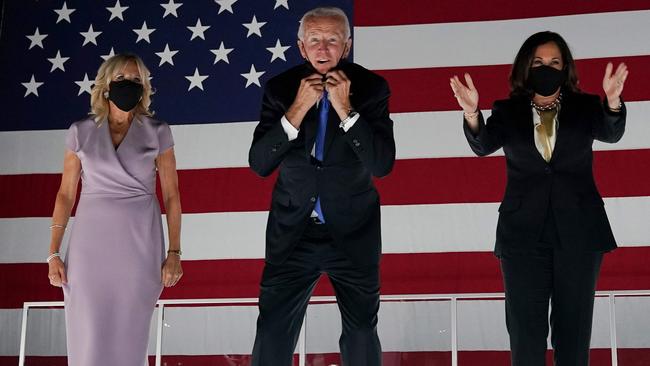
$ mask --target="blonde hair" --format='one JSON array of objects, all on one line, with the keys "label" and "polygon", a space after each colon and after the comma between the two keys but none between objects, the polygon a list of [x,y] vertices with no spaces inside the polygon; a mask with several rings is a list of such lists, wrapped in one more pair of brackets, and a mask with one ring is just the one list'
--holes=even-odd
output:
[{"label": "blonde hair", "polygon": [[105,95],[108,91],[110,83],[115,75],[121,72],[129,62],[134,62],[138,69],[140,78],[143,88],[143,94],[141,99],[135,108],[135,113],[141,115],[152,116],[153,112],[148,109],[151,103],[152,87],[150,81],[150,72],[140,57],[134,54],[117,54],[103,62],[99,68],[91,92],[91,110],[90,114],[94,115],[95,122],[100,124],[108,117],[109,111],[109,101]]}]

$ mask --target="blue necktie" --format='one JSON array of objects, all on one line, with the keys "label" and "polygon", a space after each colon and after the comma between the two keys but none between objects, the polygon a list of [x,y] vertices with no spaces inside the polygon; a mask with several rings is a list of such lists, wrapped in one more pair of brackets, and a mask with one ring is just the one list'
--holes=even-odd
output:
[{"label": "blue necktie", "polygon": [[[318,161],[323,162],[324,149],[325,137],[328,119],[328,115],[330,103],[328,96],[327,91],[324,91],[323,95],[320,101],[319,121],[317,131],[315,145],[315,157]],[[325,222],[324,216],[322,211],[320,197],[318,197],[315,205],[314,210],[318,214],[320,221]]]}]

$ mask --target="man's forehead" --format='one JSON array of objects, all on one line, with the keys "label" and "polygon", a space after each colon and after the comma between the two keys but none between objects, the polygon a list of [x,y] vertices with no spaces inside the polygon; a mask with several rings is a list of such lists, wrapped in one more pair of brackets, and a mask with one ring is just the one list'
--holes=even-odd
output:
[{"label": "man's forehead", "polygon": [[325,33],[334,33],[342,35],[345,33],[345,25],[343,19],[336,17],[313,17],[305,20],[304,28],[306,34]]}]

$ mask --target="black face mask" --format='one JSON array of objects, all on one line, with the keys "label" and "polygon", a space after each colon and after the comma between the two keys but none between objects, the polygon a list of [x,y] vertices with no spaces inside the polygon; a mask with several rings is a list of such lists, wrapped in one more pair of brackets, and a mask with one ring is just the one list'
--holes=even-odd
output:
[{"label": "black face mask", "polygon": [[130,80],[125,79],[120,81],[112,81],[109,85],[109,99],[122,111],[128,112],[134,109],[142,97],[143,91],[143,86]]},{"label": "black face mask", "polygon": [[565,81],[565,72],[562,70],[558,70],[550,66],[544,65],[532,67],[529,72],[528,85],[532,88],[534,92],[542,96],[549,96],[555,93]]}]

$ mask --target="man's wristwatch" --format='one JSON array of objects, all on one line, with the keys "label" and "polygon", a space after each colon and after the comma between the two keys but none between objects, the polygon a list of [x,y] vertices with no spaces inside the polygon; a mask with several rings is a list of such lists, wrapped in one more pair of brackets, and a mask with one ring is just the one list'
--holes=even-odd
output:
[{"label": "man's wristwatch", "polygon": [[339,128],[344,128],[346,124],[350,122],[354,117],[358,115],[358,114],[355,110],[351,109],[350,110],[346,118],[341,121],[339,125]]}]

